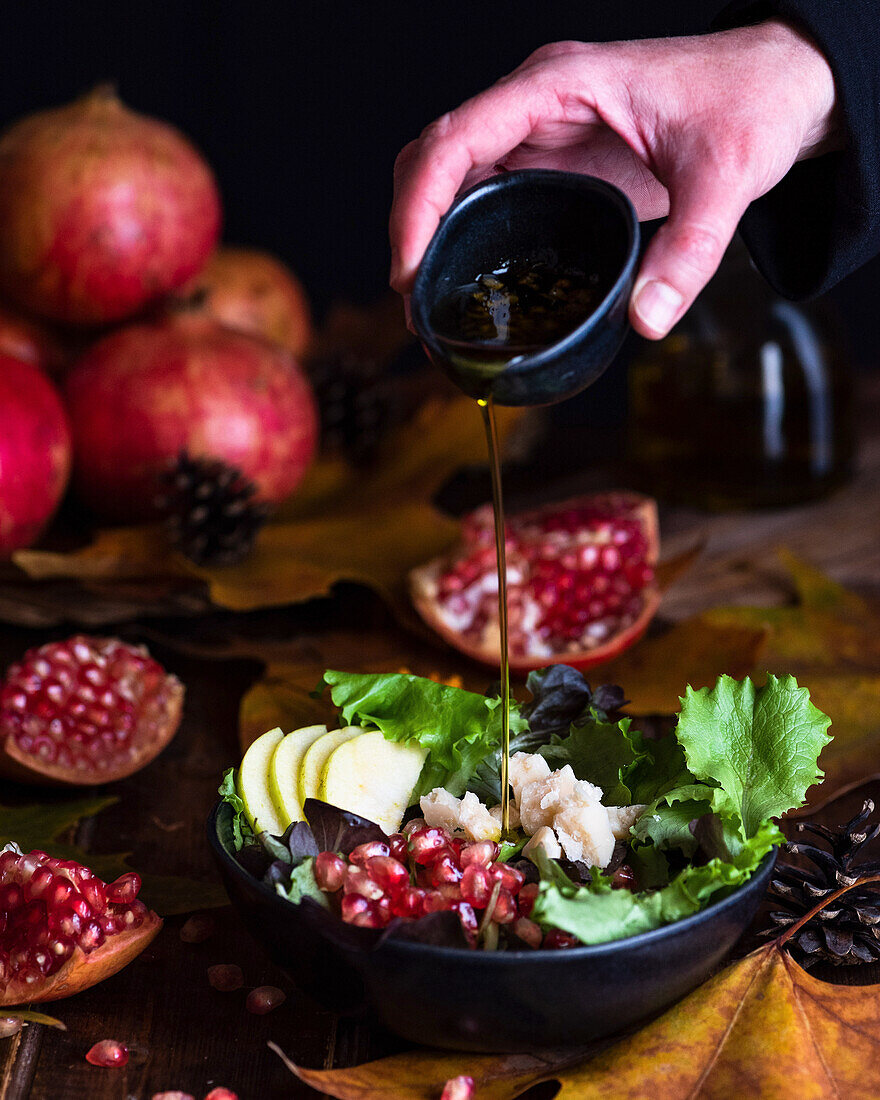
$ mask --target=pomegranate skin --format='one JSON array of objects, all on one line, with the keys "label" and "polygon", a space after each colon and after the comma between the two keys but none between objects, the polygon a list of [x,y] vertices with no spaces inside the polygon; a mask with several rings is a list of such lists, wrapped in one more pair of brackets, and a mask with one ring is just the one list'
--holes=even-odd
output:
[{"label": "pomegranate skin", "polygon": [[293,357],[281,347],[219,325],[199,315],[184,315],[121,329],[95,344],[69,371],[65,387],[74,440],[76,489],[81,499],[99,515],[115,520],[136,521],[153,518],[160,475],[183,449],[193,457],[215,458],[235,467],[256,484],[258,498],[274,505],[287,497],[301,480],[316,450],[317,414],[309,382]]},{"label": "pomegranate skin", "polygon": [[209,166],[189,142],[171,126],[128,110],[110,89],[100,88],[71,104],[30,115],[10,127],[0,140],[0,283],[13,303],[40,316],[75,324],[104,324],[129,317],[185,282],[202,267],[217,242],[221,218],[220,197]]},{"label": "pomegranate skin", "polygon": [[290,350],[298,358],[305,353],[312,336],[311,310],[302,284],[284,264],[266,252],[227,246],[217,250],[200,273],[180,291],[180,297],[194,302],[196,308],[217,321],[232,328],[268,339]]},{"label": "pomegranate skin", "polygon": [[35,542],[61,500],[69,479],[71,462],[71,435],[67,417],[60,397],[52,383],[37,366],[0,352],[0,557],[8,557],[12,552]]}]

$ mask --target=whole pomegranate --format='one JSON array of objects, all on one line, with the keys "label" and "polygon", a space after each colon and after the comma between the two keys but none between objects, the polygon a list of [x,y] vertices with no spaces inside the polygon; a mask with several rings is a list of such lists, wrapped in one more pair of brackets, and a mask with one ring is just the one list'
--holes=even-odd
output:
[{"label": "whole pomegranate", "polygon": [[45,1002],[70,996],[118,972],[151,942],[163,923],[137,896],[142,882],[137,874],[130,871],[108,885],[80,863],[53,858],[38,849],[24,854],[12,844],[0,851],[0,1006]]},{"label": "whole pomegranate", "polygon": [[67,417],[60,398],[51,382],[37,366],[0,352],[0,557],[8,556],[14,550],[31,545],[37,538],[60,502],[69,478],[71,459],[71,440]]},{"label": "whole pomegranate", "polygon": [[68,105],[34,114],[15,123],[0,139],[0,283],[13,302],[38,315],[70,323],[100,324],[127,318],[182,284],[202,267],[217,242],[221,216],[219,195],[209,167],[189,142],[169,125],[128,110],[111,90],[103,87]]},{"label": "whole pomegranate", "polygon": [[237,330],[264,337],[285,347],[298,357],[304,355],[312,334],[311,313],[307,297],[301,284],[287,267],[266,252],[226,246],[217,250],[200,273],[180,290],[180,297],[193,302],[195,307],[219,322]]},{"label": "whole pomegranate", "polygon": [[[653,582],[659,542],[656,506],[652,500],[631,492],[608,492],[566,502],[508,518],[506,534],[510,668],[524,671],[559,662],[584,669],[611,659],[642,636],[659,605],[659,594]],[[500,658],[498,593],[492,508],[485,505],[463,519],[461,544],[449,554],[411,572],[410,581],[414,604],[424,620],[457,649],[484,663],[498,666]]]},{"label": "whole pomegranate", "polygon": [[142,520],[153,516],[160,476],[181,453],[224,461],[256,484],[258,500],[279,503],[298,485],[315,451],[318,418],[310,386],[296,361],[281,347],[219,325],[203,316],[184,314],[178,317],[123,328],[99,341],[73,366],[66,379],[66,395],[73,429],[76,491],[99,514],[113,519]]}]

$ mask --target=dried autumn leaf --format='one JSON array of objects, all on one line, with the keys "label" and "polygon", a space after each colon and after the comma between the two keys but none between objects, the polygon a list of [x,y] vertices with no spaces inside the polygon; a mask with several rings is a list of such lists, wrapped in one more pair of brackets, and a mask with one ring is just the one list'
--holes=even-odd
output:
[{"label": "dried autumn leaf", "polygon": [[559,1100],[642,1100],[647,1095],[660,1100],[729,1100],[740,1097],[766,1097],[775,1100],[874,1100],[880,1093],[880,987],[832,985],[812,977],[785,952],[785,940],[813,914],[846,892],[846,887],[831,896],[777,940],[731,965],[641,1030],[570,1069],[562,1062],[563,1055],[547,1055],[543,1068],[527,1056],[457,1056],[421,1050],[348,1069],[308,1071],[285,1060],[294,1073],[315,1089],[342,1100],[428,1100],[436,1097],[447,1079],[464,1073],[474,1077],[478,1096],[512,1100],[533,1084],[549,1079],[560,1082]]}]

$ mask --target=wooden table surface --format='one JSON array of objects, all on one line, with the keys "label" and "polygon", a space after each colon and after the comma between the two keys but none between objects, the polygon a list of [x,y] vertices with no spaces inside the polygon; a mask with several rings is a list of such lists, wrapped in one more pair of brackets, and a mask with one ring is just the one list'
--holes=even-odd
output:
[{"label": "wooden table surface", "polygon": [[[226,1085],[243,1100],[270,1100],[318,1095],[294,1080],[266,1044],[273,1040],[295,1060],[313,1066],[348,1065],[396,1049],[396,1041],[361,1024],[337,1020],[305,1000],[263,956],[230,907],[213,910],[214,935],[199,945],[181,943],[178,932],[185,918],[170,918],[154,943],[123,972],[75,998],[47,1007],[67,1025],[65,1033],[35,1025],[0,1043],[0,1100],[148,1100],[157,1092],[179,1089],[200,1100],[213,1086]],[[666,596],[661,615],[676,620],[717,602],[779,602],[787,596],[774,551],[784,543],[847,584],[880,595],[880,386],[873,382],[861,403],[864,425],[858,475],[829,501],[783,511],[711,517],[682,510],[666,512],[662,523],[667,552],[693,541],[695,532],[708,539],[702,557]],[[209,879],[214,873],[203,830],[223,769],[238,761],[236,721],[240,695],[261,671],[257,662],[204,660],[150,643],[156,653],[187,685],[184,725],[169,748],[143,772],[110,788],[120,801],[81,828],[79,842],[92,851],[133,851],[133,864],[153,871]],[[317,650],[341,667],[387,642],[395,627],[374,599],[346,592],[335,600],[286,616],[287,628],[305,654]],[[93,1042],[107,1037],[126,1041],[132,1053],[127,1067],[118,1071],[92,1068],[83,1057]],[[250,1016],[243,1007],[247,989],[268,982],[286,990],[287,1002],[266,1017]],[[217,993],[207,984],[206,971],[211,964],[235,962],[244,970],[246,989],[233,993]],[[4,626],[0,630],[0,658],[4,665],[47,635]],[[371,626],[358,636],[350,627],[367,621]],[[126,638],[138,637],[137,625],[125,630]],[[839,820],[847,807],[834,807]]]}]

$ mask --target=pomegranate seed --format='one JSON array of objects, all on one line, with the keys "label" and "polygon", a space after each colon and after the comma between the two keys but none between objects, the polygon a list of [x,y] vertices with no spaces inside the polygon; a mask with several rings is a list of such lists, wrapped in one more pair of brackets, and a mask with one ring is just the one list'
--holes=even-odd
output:
[{"label": "pomegranate seed", "polygon": [[536,949],[541,947],[543,938],[543,934],[539,926],[534,922],[525,917],[520,917],[512,924],[512,931],[531,948]]},{"label": "pomegranate seed", "polygon": [[449,1079],[445,1084],[439,1100],[472,1100],[475,1096],[475,1085],[472,1077],[464,1075]]},{"label": "pomegranate seed", "polygon": [[413,818],[403,826],[401,830],[401,835],[408,840],[414,831],[427,828],[426,823],[423,818]]},{"label": "pomegranate seed", "polygon": [[196,1100],[192,1095],[178,1090],[164,1091],[160,1093],[153,1094],[150,1100]]},{"label": "pomegranate seed", "polygon": [[406,863],[408,855],[408,849],[407,838],[402,834],[393,834],[389,839],[390,856],[402,863]]},{"label": "pomegranate seed", "polygon": [[382,897],[384,892],[381,886],[372,879],[365,868],[353,865],[346,868],[343,890],[346,895],[356,894],[370,900],[377,900]]},{"label": "pomegranate seed", "polygon": [[244,984],[244,978],[241,968],[234,964],[217,964],[207,968],[208,983],[216,990],[223,992],[230,992],[241,988]]},{"label": "pomegranate seed", "polygon": [[20,1032],[23,1025],[21,1020],[13,1017],[0,1017],[0,1039],[10,1037]]},{"label": "pomegranate seed", "polygon": [[442,830],[430,827],[426,827],[413,831],[409,836],[409,852],[415,862],[420,865],[428,865],[436,858],[439,851],[447,846],[447,838]]},{"label": "pomegranate seed", "polygon": [[612,888],[635,890],[636,886],[635,874],[632,867],[624,863],[612,874]]},{"label": "pomegranate seed", "polygon": [[399,861],[389,856],[373,856],[366,861],[365,869],[370,878],[379,886],[381,890],[390,892],[398,890],[409,883],[409,873],[407,868]]},{"label": "pomegranate seed", "polygon": [[545,949],[555,950],[566,949],[579,946],[580,942],[578,938],[571,934],[557,929],[551,929],[544,937],[542,946]]},{"label": "pomegranate seed", "polygon": [[536,883],[528,883],[521,888],[517,897],[518,906],[521,913],[525,916],[530,916],[539,891],[539,885]]},{"label": "pomegranate seed", "polygon": [[427,890],[425,894],[423,906],[425,914],[451,910],[455,903],[446,898],[438,890]]},{"label": "pomegranate seed", "polygon": [[491,895],[492,883],[487,868],[477,863],[473,863],[465,868],[460,883],[461,897],[477,908],[483,909],[487,904]]},{"label": "pomegranate seed", "polygon": [[218,1087],[213,1089],[205,1096],[204,1100],[239,1100],[238,1095],[234,1092],[223,1087]]},{"label": "pomegranate seed", "polygon": [[207,914],[196,914],[187,919],[181,928],[179,935],[182,942],[189,943],[202,943],[213,935],[215,927],[213,918]]},{"label": "pomegranate seed", "polygon": [[134,901],[141,887],[141,879],[139,875],[133,872],[127,872],[106,887],[105,895],[108,902],[119,904],[128,904]]},{"label": "pomegranate seed", "polygon": [[496,859],[500,850],[498,845],[492,841],[481,841],[465,846],[462,850],[460,857],[461,868],[465,869],[472,864],[476,864],[485,867]]},{"label": "pomegranate seed", "polygon": [[425,914],[425,905],[426,891],[418,887],[408,887],[391,897],[391,912],[393,916],[409,919],[417,919]]},{"label": "pomegranate seed", "polygon": [[127,1046],[123,1043],[110,1039],[105,1039],[94,1044],[85,1055],[87,1061],[93,1065],[106,1068],[123,1067],[129,1062],[129,1052]]},{"label": "pomegranate seed", "polygon": [[357,916],[368,911],[370,907],[370,903],[366,898],[359,894],[347,894],[342,897],[341,906],[341,916],[344,921],[352,924]]},{"label": "pomegranate seed", "polygon": [[349,859],[352,864],[364,866],[369,858],[389,855],[390,849],[387,843],[380,841],[369,841],[354,848],[350,854]]},{"label": "pomegranate seed", "polygon": [[255,988],[248,995],[246,1001],[246,1010],[254,1014],[261,1015],[269,1013],[282,1004],[286,999],[286,995],[280,988],[268,985]]},{"label": "pomegranate seed", "polygon": [[383,928],[391,917],[390,904],[390,899],[383,898],[381,902],[367,902],[367,908],[359,911],[351,918],[350,923],[354,926],[373,929]]},{"label": "pomegranate seed", "polygon": [[345,862],[335,852],[320,852],[316,858],[313,868],[314,877],[317,885],[323,891],[331,893],[335,892],[342,887],[347,869]]},{"label": "pomegranate seed", "polygon": [[467,934],[472,936],[476,936],[479,926],[479,922],[472,906],[467,901],[458,901],[453,904],[452,908],[459,916],[462,926]]},{"label": "pomegranate seed", "polygon": [[432,885],[437,886],[460,882],[463,873],[460,867],[451,855],[444,854],[430,864],[430,880]]},{"label": "pomegranate seed", "polygon": [[517,894],[525,882],[525,877],[523,873],[507,864],[500,863],[493,866],[490,870],[490,876],[492,880],[501,882],[503,888],[513,894]]},{"label": "pomegranate seed", "polygon": [[499,893],[490,917],[496,924],[505,924],[512,923],[516,918],[518,914],[515,900],[509,891],[502,887]]}]

